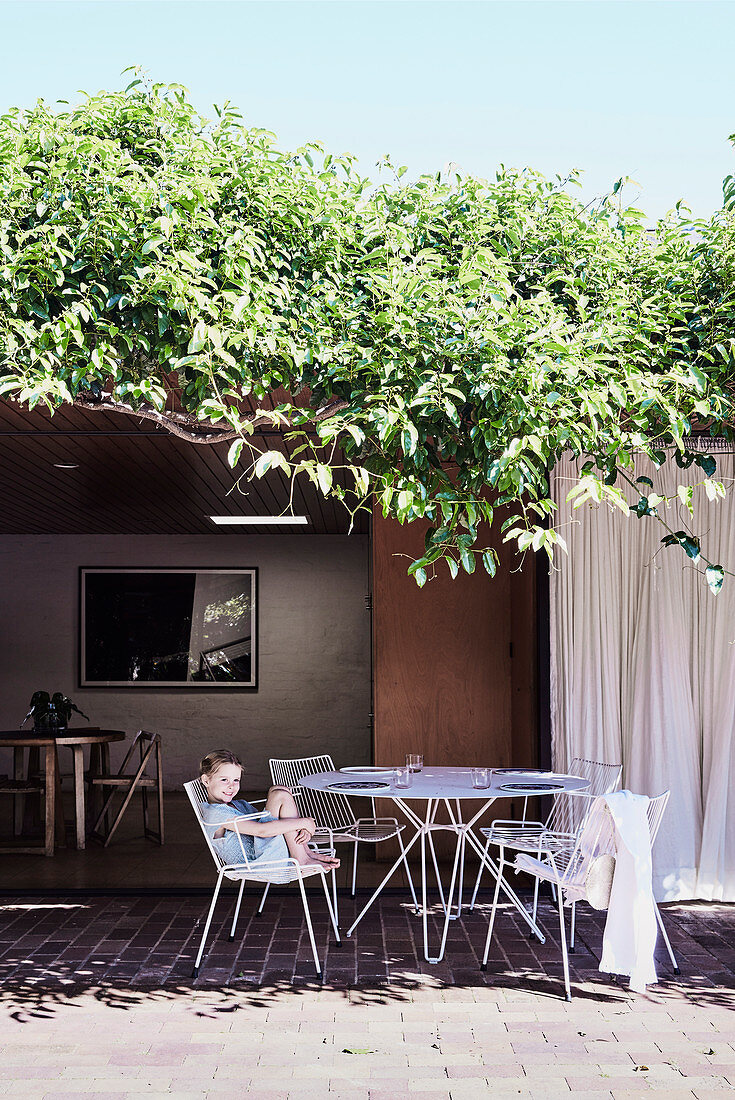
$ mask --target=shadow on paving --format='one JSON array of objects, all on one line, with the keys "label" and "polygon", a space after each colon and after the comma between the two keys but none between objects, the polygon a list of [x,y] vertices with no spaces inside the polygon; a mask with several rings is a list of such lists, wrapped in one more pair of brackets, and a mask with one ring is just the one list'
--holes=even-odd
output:
[{"label": "shadow on paving", "polygon": [[[206,913],[206,901],[200,897],[75,897],[44,899],[3,899],[0,905],[0,1015],[19,1024],[52,1019],[80,1007],[89,998],[117,1011],[182,1001],[194,1015],[207,1017],[270,1006],[296,998],[343,1000],[364,1005],[449,1000],[531,1003],[535,997],[547,1003],[564,997],[556,909],[548,903],[540,907],[540,922],[548,938],[544,945],[528,938],[525,926],[507,905],[499,913],[487,972],[480,971],[489,908],[486,901],[450,924],[445,961],[435,966],[424,961],[420,921],[402,897],[382,897],[340,949],[331,940],[325,914],[312,905],[315,934],[324,970],[324,983],[317,982],[300,904],[292,893],[270,899],[264,916],[256,919],[252,896],[248,913],[242,916],[235,942],[228,941],[231,898],[218,908],[199,978],[192,982],[191,973]],[[684,903],[665,908],[664,917],[682,973],[674,979],[665,949],[656,951],[660,980],[647,995],[657,1002],[735,1009],[735,906]],[[620,1005],[624,1012],[636,998],[624,985],[597,971],[604,915],[588,909],[578,913],[576,952],[570,956],[574,1002]],[[347,928],[366,899],[340,899],[342,928]],[[438,943],[440,907],[436,905],[430,920],[431,942]]]}]

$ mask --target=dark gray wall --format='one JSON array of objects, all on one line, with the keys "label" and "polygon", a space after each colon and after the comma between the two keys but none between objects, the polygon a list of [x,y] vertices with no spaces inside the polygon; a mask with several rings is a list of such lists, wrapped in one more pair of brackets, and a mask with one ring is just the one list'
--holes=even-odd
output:
[{"label": "dark gray wall", "polygon": [[[25,713],[33,690],[63,691],[75,700],[96,726],[133,731],[140,727],[160,732],[164,741],[165,786],[171,790],[193,776],[200,756],[211,748],[229,747],[240,754],[247,768],[243,787],[256,790],[268,785],[268,756],[303,756],[329,751],[338,765],[370,762],[370,655],[369,618],[363,598],[368,590],[368,545],[366,536],[273,536],[230,534],[203,536],[0,536],[0,728],[16,728]],[[78,567],[83,566],[256,566],[259,570],[259,690],[255,693],[171,689],[78,689]],[[65,771],[71,762],[61,759]]]}]

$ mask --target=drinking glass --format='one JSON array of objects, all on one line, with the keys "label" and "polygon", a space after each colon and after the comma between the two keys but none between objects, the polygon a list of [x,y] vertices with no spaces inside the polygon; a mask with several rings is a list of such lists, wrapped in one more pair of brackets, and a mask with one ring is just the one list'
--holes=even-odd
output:
[{"label": "drinking glass", "polygon": [[421,771],[423,767],[423,754],[406,754],[406,765],[412,773],[417,773]]},{"label": "drinking glass", "polygon": [[403,789],[408,788],[412,785],[412,774],[408,766],[396,768],[393,773],[393,784],[395,788]]},{"label": "drinking glass", "polygon": [[479,789],[485,789],[489,787],[491,783],[492,770],[485,767],[476,767],[472,769],[472,783],[474,788]]}]

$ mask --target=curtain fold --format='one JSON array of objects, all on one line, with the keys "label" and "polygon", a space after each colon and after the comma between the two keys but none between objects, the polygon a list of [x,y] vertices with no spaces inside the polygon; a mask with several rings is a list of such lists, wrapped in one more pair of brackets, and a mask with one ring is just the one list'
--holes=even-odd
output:
[{"label": "curtain fold", "polygon": [[[651,796],[672,789],[668,809],[654,851],[654,888],[659,901],[692,898],[735,901],[735,663],[735,578],[727,577],[720,593],[714,597],[680,550],[661,547],[663,528],[655,520],[613,513],[604,505],[573,510],[565,496],[577,479],[577,460],[562,459],[553,471],[552,492],[559,509],[557,519],[570,551],[555,558],[550,584],[552,749],[555,766],[563,768],[574,755],[623,764],[623,786]],[[710,558],[735,571],[735,504],[730,493],[726,499],[710,504],[701,488],[695,490],[695,522]],[[704,476],[698,466],[683,470],[669,462],[658,471],[642,460],[635,476],[649,475],[660,494],[675,498],[677,484],[700,484]],[[735,463],[732,455],[720,454],[716,479],[735,478]],[[666,517],[675,530],[687,526],[674,503]]]}]

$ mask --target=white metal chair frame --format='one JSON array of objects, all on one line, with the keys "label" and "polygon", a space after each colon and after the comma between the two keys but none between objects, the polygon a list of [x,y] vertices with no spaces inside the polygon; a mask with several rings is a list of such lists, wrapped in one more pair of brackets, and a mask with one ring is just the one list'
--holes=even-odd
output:
[{"label": "white metal chair frame", "polygon": [[[322,974],[304,883],[305,878],[320,874],[330,919],[334,932],[337,946],[341,946],[341,939],[326,880],[330,868],[321,866],[304,867],[293,857],[278,860],[258,861],[257,866],[248,859],[240,832],[236,832],[243,858],[241,863],[227,864],[216,848],[203,819],[202,808],[208,801],[205,789],[200,780],[194,780],[183,784],[218,871],[218,876],[192,974],[193,979],[198,976],[204,950],[218,896],[224,880],[239,881],[240,885],[234,912],[229,938],[233,942],[246,881],[265,883],[265,888],[257,912],[258,917],[262,913],[268,891],[272,883],[298,882],[314,961],[318,977]],[[259,813],[243,815],[230,820],[252,820],[261,817]]]},{"label": "white metal chair frame", "polygon": [[[346,795],[335,792],[316,791],[300,786],[300,780],[306,775],[335,771],[334,762],[329,754],[307,758],[285,759],[270,759],[269,763],[273,782],[288,787],[291,791],[301,814],[315,819],[317,830],[312,841],[316,843],[327,843],[332,848],[339,843],[353,843],[353,855],[351,897],[355,897],[359,843],[364,842],[376,844],[395,837],[399,844],[414,905],[418,912],[419,906],[401,835],[406,826],[393,817],[377,817],[375,813],[375,799],[371,798],[372,816],[357,818]],[[337,912],[336,887],[333,891],[333,905]]]},{"label": "white metal chair frame", "polygon": [[[577,791],[573,796],[581,802],[584,826],[576,832],[568,834],[566,846],[561,832],[542,839],[539,858],[533,858],[528,852],[518,852],[514,869],[534,875],[537,882],[542,879],[555,887],[559,920],[566,1000],[571,1001],[567,939],[563,908],[565,903],[572,908],[571,940],[573,944],[574,930],[575,900],[565,899],[565,891],[583,886],[587,872],[593,861],[603,856],[616,854],[614,821],[602,796]],[[666,791],[650,799],[647,814],[651,847],[653,847],[670,794]],[[499,869],[481,967],[485,972],[493,933],[503,867],[512,865],[505,860],[505,848],[501,843],[499,855]],[[675,974],[680,973],[658,906],[654,899],[654,910]]]},{"label": "white metal chair frame", "polygon": [[[576,836],[582,827],[590,804],[579,798],[576,792],[565,792],[554,796],[551,811],[545,822],[525,820],[527,798],[524,803],[524,815],[522,820],[506,819],[495,819],[490,827],[479,830],[487,839],[469,908],[474,908],[481,879],[491,844],[514,851],[535,853],[540,860],[543,853],[542,839],[550,850],[561,841],[554,839],[560,835],[562,846],[568,847],[570,834]],[[589,784],[584,793],[593,796],[610,793],[617,788],[622,772],[622,764],[608,764],[577,757],[572,760],[568,774],[589,780]],[[534,885],[533,921],[536,921],[538,903],[539,883],[537,878]],[[535,935],[531,929],[531,939]]]}]

